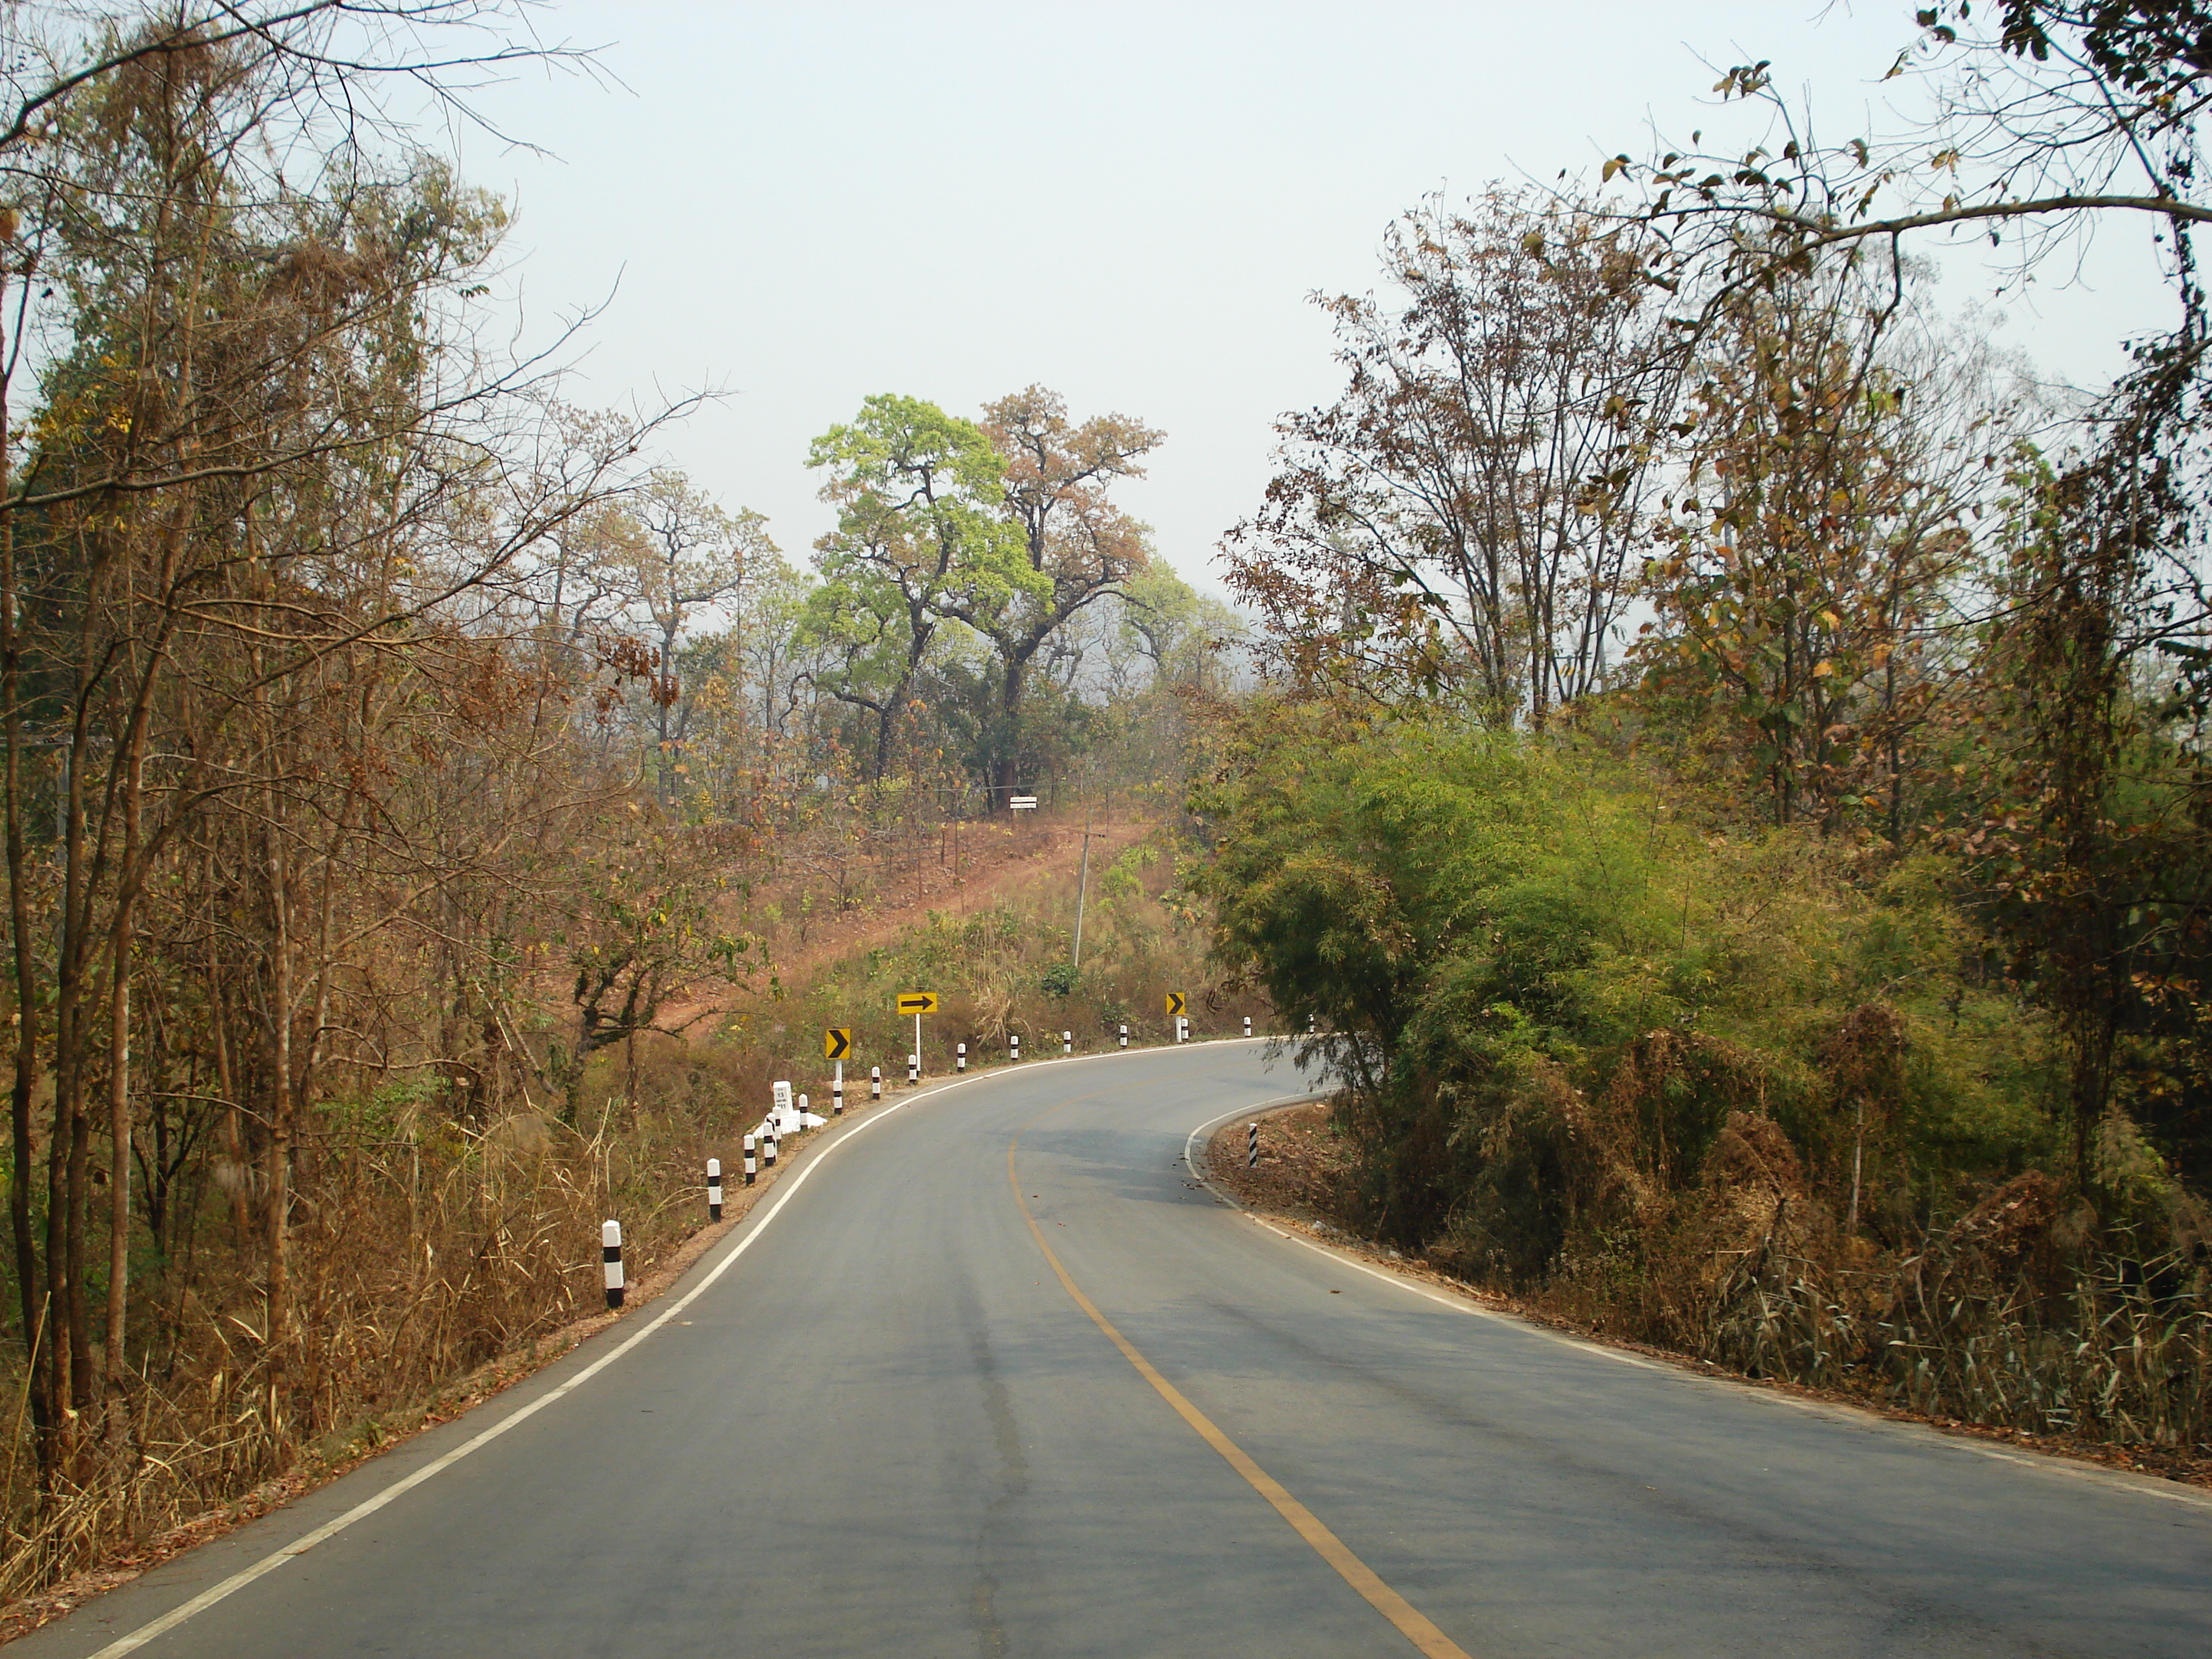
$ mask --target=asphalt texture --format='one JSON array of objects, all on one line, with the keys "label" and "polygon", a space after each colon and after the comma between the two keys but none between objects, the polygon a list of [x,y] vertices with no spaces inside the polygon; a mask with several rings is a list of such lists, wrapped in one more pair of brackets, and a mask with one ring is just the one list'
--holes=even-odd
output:
[{"label": "asphalt texture", "polygon": [[[256,1562],[282,1564],[132,1650],[153,1659],[262,1659],[265,1656],[862,1656],[1338,1658],[1421,1651],[1206,1438],[1074,1300],[1039,1246],[1163,1380],[1411,1607],[1467,1656],[2212,1655],[2212,1500],[2207,1494],[1957,1440],[1615,1354],[1452,1302],[1255,1224],[1190,1178],[1185,1140],[1206,1121],[1302,1089],[1257,1043],[1225,1042],[1030,1066],[970,1079],[821,1136],[780,1208],[765,1202],[678,1288],[497,1400],[21,1640],[21,1659],[95,1656]],[[308,1534],[520,1411],[532,1414],[340,1531],[289,1556]],[[687,1307],[602,1364],[750,1236],[755,1242]]]}]

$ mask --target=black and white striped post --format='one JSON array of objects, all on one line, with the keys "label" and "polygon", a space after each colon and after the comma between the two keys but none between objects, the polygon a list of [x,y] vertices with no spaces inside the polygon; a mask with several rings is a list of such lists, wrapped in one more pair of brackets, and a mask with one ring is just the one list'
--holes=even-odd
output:
[{"label": "black and white striped post", "polygon": [[833,1103],[832,1117],[839,1117],[842,1115],[844,1095],[842,1076],[842,1062],[841,1059],[835,1063],[836,1068],[833,1081]]},{"label": "black and white striped post", "polygon": [[799,1115],[799,1120],[796,1127],[798,1131],[802,1132],[805,1129],[805,1117],[809,1114],[809,1097],[802,1093],[797,1097],[797,1110]]},{"label": "black and white striped post", "polygon": [[1255,1120],[1248,1124],[1248,1168],[1255,1168],[1258,1161],[1259,1125]]},{"label": "black and white striped post", "polygon": [[762,1146],[763,1168],[773,1170],[776,1165],[778,1155],[778,1131],[772,1122],[763,1126],[763,1137]]},{"label": "black and white striped post", "polygon": [[1019,1064],[1020,1060],[1020,1037],[1018,1033],[1010,1034],[1011,1063]]},{"label": "black and white striped post", "polygon": [[756,1183],[757,1173],[757,1146],[755,1134],[748,1133],[743,1138],[743,1183],[749,1187]]},{"label": "black and white striped post", "polygon": [[619,1221],[610,1219],[603,1224],[602,1234],[605,1290],[606,1306],[611,1310],[623,1306],[625,1284],[622,1250],[622,1233]]},{"label": "black and white striped post", "polygon": [[919,1054],[910,1052],[908,1057],[908,1081],[910,1085],[916,1085],[919,1078]]},{"label": "black and white striped post", "polygon": [[963,1074],[967,1068],[967,1046],[963,1041],[956,1045],[956,1071]]},{"label": "black and white striped post", "polygon": [[1118,1047],[1125,1050],[1128,1045],[1128,1026],[1124,1023],[1119,1025]]},{"label": "black and white striped post", "polygon": [[1243,1019],[1243,1034],[1245,1038],[1250,1038],[1253,1034],[1253,1022],[1251,1015],[1245,1015]]},{"label": "black and white striped post", "polygon": [[871,1099],[878,1102],[882,1097],[882,1072],[879,1066],[871,1066]]},{"label": "black and white striped post", "polygon": [[707,1161],[706,1177],[707,1199],[710,1221],[718,1223],[721,1218],[724,1198],[721,1166],[719,1158],[711,1158]]},{"label": "black and white striped post", "polygon": [[1316,1034],[1317,1016],[1310,1013],[1309,1019],[1309,1035]]},{"label": "black and white striped post", "polygon": [[1073,1054],[1073,1041],[1072,1031],[1063,1030],[1062,1035],[1064,1055]]},{"label": "black and white striped post", "polygon": [[1185,1016],[1177,1015],[1175,1021],[1175,1040],[1177,1044],[1184,1043],[1188,1039],[1188,1022]]}]

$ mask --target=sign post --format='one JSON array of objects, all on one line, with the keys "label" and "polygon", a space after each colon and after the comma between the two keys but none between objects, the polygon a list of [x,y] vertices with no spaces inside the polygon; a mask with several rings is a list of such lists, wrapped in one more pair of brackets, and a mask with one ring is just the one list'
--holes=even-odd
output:
[{"label": "sign post", "polygon": [[921,1048],[921,1016],[939,1011],[939,998],[937,993],[924,991],[898,993],[895,1004],[896,1012],[902,1015],[912,1014],[915,1023],[914,1047],[909,1063],[909,1083],[918,1080]]},{"label": "sign post", "polygon": [[824,1032],[823,1045],[825,1057],[830,1058],[835,1065],[832,1101],[832,1117],[842,1116],[843,1099],[842,1068],[844,1058],[851,1049],[851,1028],[827,1028]]}]

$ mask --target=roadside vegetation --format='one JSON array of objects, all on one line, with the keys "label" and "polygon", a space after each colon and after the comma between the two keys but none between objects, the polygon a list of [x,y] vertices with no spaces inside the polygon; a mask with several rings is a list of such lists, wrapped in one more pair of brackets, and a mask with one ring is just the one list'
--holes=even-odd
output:
[{"label": "roadside vegetation", "polygon": [[[2045,5],[1930,8],[1895,68],[1932,94],[1917,125],[1821,147],[1763,63],[1729,70],[1705,125],[1747,138],[1735,152],[1616,157],[1587,184],[1423,204],[1392,233],[1378,293],[1331,301],[1346,386],[1334,404],[1289,418],[1266,507],[1232,538],[1233,585],[1271,623],[1269,685],[1235,713],[1228,762],[1194,799],[1214,840],[1218,961],[1264,991],[1349,1081],[1333,1113],[1345,1216],[1378,1239],[1604,1329],[1764,1375],[1857,1389],[1929,1413],[2122,1442],[2212,1449],[2212,1085],[2204,1068],[2212,864],[2205,732],[2212,620],[2203,565],[2207,317],[2189,240],[2204,218],[2194,122],[2206,94],[2201,7]],[[1937,310],[1920,250],[1948,228],[2023,251],[2010,281],[2105,216],[2160,221],[2175,315],[2111,387],[2053,391]]]}]

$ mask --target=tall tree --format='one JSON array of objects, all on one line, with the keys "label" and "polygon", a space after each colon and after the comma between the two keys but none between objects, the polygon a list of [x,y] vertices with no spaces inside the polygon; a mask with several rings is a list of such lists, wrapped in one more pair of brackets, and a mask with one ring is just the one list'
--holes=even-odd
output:
[{"label": "tall tree", "polygon": [[678,646],[701,615],[735,596],[756,564],[776,555],[763,515],[747,509],[726,510],[681,475],[659,468],[635,495],[631,509],[644,532],[639,539],[638,605],[652,628],[659,670],[648,684],[657,742],[656,766],[663,799],[674,800],[685,767],[682,751],[688,732],[690,707],[679,672]]},{"label": "tall tree", "polygon": [[817,569],[824,580],[810,627],[836,653],[837,664],[821,680],[833,698],[867,713],[873,727],[867,775],[880,784],[891,772],[897,731],[918,675],[947,622],[998,613],[1019,593],[1042,595],[1048,580],[1030,565],[1016,527],[1004,517],[1006,464],[999,450],[979,427],[918,398],[883,393],[868,398],[855,422],[834,428],[813,442],[808,464],[830,474],[821,496],[839,509],[838,526],[817,542]]},{"label": "tall tree", "polygon": [[990,789],[994,804],[1000,808],[1021,787],[1023,702],[1036,653],[1080,611],[1144,570],[1149,556],[1146,529],[1113,504],[1107,493],[1117,480],[1144,477],[1140,459],[1161,442],[1164,434],[1123,415],[1103,415],[1072,425],[1060,396],[1036,385],[985,405],[982,429],[1005,457],[1004,511],[1020,532],[1032,580],[960,595],[947,609],[991,641],[998,655],[998,706],[988,744]]},{"label": "tall tree", "polygon": [[1686,700],[1722,748],[1739,757],[1777,822],[1885,823],[1893,840],[1902,835],[1905,734],[1923,718],[1957,633],[1978,549],[1971,529],[1980,508],[1995,506],[1995,469],[2011,433],[1990,386],[1945,363],[1921,316],[1898,322],[1901,276],[1838,258],[1817,270],[1730,295],[1696,346],[1694,385],[1682,406],[1674,490],[1641,588],[1655,611],[1635,653],[1652,693]]},{"label": "tall tree", "polygon": [[1272,620],[1297,673],[1377,687],[1450,689],[1504,721],[1523,717],[1534,726],[1604,683],[1629,591],[1628,561],[1644,530],[1656,433],[1671,408],[1674,362],[1645,285],[1644,234],[1601,221],[1582,206],[1493,192],[1460,213],[1431,203],[1391,228],[1385,257],[1396,303],[1346,295],[1328,301],[1348,386],[1334,404],[1283,420],[1281,459],[1262,514],[1232,533],[1231,585]]}]

